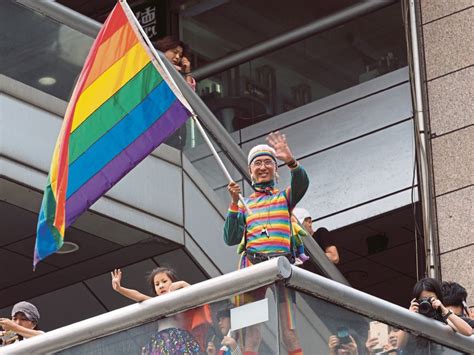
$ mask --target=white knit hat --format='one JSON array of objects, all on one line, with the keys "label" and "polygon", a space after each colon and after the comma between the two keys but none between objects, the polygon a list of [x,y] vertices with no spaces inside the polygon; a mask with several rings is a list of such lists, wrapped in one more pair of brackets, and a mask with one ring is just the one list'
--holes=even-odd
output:
[{"label": "white knit hat", "polygon": [[304,224],[303,223],[306,218],[311,218],[311,216],[309,212],[305,209],[300,207],[295,207],[293,210],[293,214],[298,220],[300,224]]},{"label": "white knit hat", "polygon": [[256,146],[251,149],[248,155],[248,163],[249,167],[250,165],[254,159],[260,156],[268,156],[274,160],[276,163],[276,153],[274,149],[268,145],[264,144],[262,144]]}]

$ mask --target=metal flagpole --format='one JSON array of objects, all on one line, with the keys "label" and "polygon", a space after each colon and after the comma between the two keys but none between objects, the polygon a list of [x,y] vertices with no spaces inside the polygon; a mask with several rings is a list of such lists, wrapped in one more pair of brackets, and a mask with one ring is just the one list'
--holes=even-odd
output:
[{"label": "metal flagpole", "polygon": [[[162,69],[166,74],[174,87],[172,89],[174,93],[178,94],[177,97],[181,102],[192,114],[192,118],[199,130],[217,162],[229,182],[234,182],[231,176],[217,152],[204,129],[200,123],[193,109],[184,97],[176,83],[163,62],[161,58],[133,13],[126,0],[119,0],[122,5],[124,10],[127,12],[128,16],[135,24],[141,35],[145,41],[154,57],[159,63]],[[239,199],[249,214],[253,213],[252,212],[241,194],[239,194]]]}]

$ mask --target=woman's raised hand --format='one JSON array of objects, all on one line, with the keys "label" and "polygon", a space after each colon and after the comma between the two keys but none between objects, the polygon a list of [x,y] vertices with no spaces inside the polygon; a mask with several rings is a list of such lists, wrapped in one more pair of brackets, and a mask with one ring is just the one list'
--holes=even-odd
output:
[{"label": "woman's raised hand", "polygon": [[419,305],[417,301],[416,303],[416,298],[414,298],[413,300],[412,298],[409,309],[412,312],[418,313],[419,312],[418,307],[419,309]]},{"label": "woman's raised hand", "polygon": [[112,282],[112,288],[116,291],[118,291],[121,287],[121,281],[122,273],[120,269],[115,269],[115,270],[111,272]]}]

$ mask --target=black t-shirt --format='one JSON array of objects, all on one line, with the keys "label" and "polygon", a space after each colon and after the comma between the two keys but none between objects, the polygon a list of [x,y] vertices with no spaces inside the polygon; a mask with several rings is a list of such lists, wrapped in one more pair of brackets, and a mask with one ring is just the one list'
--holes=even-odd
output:
[{"label": "black t-shirt", "polygon": [[471,328],[473,328],[474,330],[474,320],[471,319],[467,317],[463,316],[458,316],[471,326]]},{"label": "black t-shirt", "polygon": [[330,233],[326,228],[319,228],[313,233],[313,237],[324,252],[327,248],[335,245],[333,238]]}]

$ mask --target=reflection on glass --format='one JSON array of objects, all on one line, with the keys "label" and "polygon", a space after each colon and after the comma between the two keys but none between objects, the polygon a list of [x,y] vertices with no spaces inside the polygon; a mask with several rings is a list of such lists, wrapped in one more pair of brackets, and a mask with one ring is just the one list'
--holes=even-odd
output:
[{"label": "reflection on glass", "polygon": [[2,31],[0,45],[2,57],[1,73],[14,79],[64,100],[68,100],[77,77],[82,67],[88,52],[92,44],[93,39],[68,27],[58,23],[51,19],[11,1],[0,1],[0,22],[6,30]]},{"label": "reflection on glass", "polygon": [[[245,349],[251,346],[252,341],[259,340],[259,354],[274,354],[278,352],[278,318],[273,287],[267,286],[225,300],[209,304],[169,316],[150,323],[146,324],[61,351],[59,354],[162,354],[181,354],[180,348],[185,345],[195,344],[193,354],[207,354],[211,355],[226,352],[243,354]],[[240,305],[263,300],[268,306],[267,320],[258,319],[258,324],[252,324],[252,317],[248,316],[249,321],[248,325],[241,323],[237,329],[231,329],[233,313],[238,313]],[[211,321],[206,321],[210,312]]]},{"label": "reflection on glass", "polygon": [[[294,291],[295,295],[296,306],[295,329],[304,353],[328,354],[332,355],[347,354],[355,355],[360,354],[385,354],[394,355],[402,353],[407,354],[461,354],[452,349],[419,336],[411,335],[410,348],[400,349],[397,343],[402,331],[389,325],[371,319],[338,306],[316,298],[299,291]],[[287,345],[280,340],[280,353],[286,353]],[[283,332],[282,322],[280,322],[280,331]],[[277,295],[281,295],[282,291],[277,291]],[[277,287],[284,288],[283,284]]]},{"label": "reflection on glass", "polygon": [[[269,54],[200,81],[198,85],[197,92],[229,132],[237,130],[359,84],[407,65],[406,58],[406,49],[400,4],[398,3],[365,16],[359,17],[345,24],[316,35]],[[207,57],[208,51],[201,51],[199,41],[206,41],[206,48],[219,47],[219,42],[225,35],[218,28],[214,33],[214,37],[199,38],[199,30],[184,40],[190,43],[197,57]],[[193,22],[194,27],[200,25]],[[234,39],[237,43],[240,37]]]},{"label": "reflection on glass", "polygon": [[180,11],[182,30],[184,39],[196,51],[203,55],[203,59],[210,61],[217,59],[222,56],[243,49],[252,44],[272,38],[285,32],[319,19],[359,2],[358,0],[305,1],[289,2],[285,0],[260,1],[244,0],[219,0],[215,1],[201,0],[186,0],[181,2]]}]

